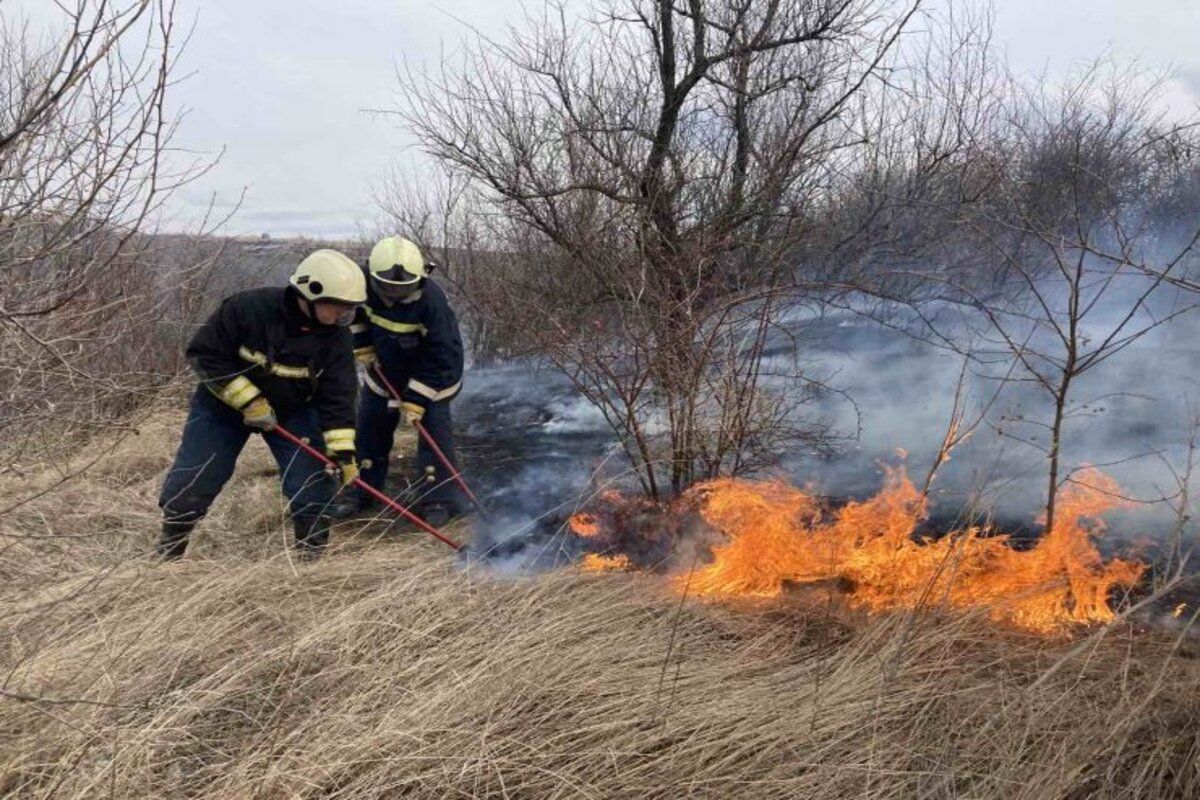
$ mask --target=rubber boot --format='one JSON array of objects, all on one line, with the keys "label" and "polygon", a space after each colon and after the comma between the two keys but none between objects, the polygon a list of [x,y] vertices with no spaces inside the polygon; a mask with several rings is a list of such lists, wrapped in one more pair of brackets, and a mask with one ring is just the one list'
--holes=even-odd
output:
[{"label": "rubber boot", "polygon": [[163,560],[178,560],[182,558],[186,550],[189,536],[195,526],[195,522],[185,522],[164,520],[160,537],[155,548],[156,556]]},{"label": "rubber boot", "polygon": [[339,520],[361,515],[371,512],[378,504],[374,498],[368,496],[360,490],[352,489],[343,492],[334,499],[328,509],[328,516]]},{"label": "rubber boot", "polygon": [[329,541],[329,521],[327,517],[321,516],[307,516],[303,517],[295,517],[293,521],[296,549],[301,560],[308,561],[314,561],[320,558]]},{"label": "rubber boot", "polygon": [[462,510],[456,505],[448,502],[432,501],[420,505],[413,509],[414,513],[432,527],[441,528],[463,514]]}]

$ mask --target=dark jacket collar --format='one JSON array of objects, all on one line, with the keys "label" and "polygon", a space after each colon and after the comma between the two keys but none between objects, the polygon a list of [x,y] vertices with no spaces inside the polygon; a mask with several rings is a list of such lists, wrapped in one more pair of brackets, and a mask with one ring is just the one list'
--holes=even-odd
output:
[{"label": "dark jacket collar", "polygon": [[293,286],[288,285],[281,294],[281,308],[284,322],[288,333],[312,333],[320,330],[321,326],[307,316],[300,308],[298,300],[302,301],[303,299],[299,292]]}]

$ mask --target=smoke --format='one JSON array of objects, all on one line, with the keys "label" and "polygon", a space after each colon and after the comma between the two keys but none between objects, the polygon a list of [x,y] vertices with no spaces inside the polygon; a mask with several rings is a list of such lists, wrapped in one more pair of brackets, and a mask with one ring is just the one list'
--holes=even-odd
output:
[{"label": "smoke", "polygon": [[[601,414],[559,374],[521,361],[472,370],[454,407],[465,473],[492,513],[487,524],[478,524],[472,553],[485,556],[502,572],[517,573],[551,567],[578,559],[584,550],[566,528],[567,518],[591,503],[604,487],[638,490],[619,447]],[[919,483],[932,464],[951,417],[964,357],[916,336],[905,335],[853,310],[793,313],[787,321],[789,330],[770,346],[764,371],[786,374],[802,361],[811,377],[829,386],[804,412],[830,419],[831,434],[844,442],[835,455],[796,452],[779,466],[792,481],[833,497],[862,499],[878,492],[883,480],[883,464],[904,463]],[[1176,491],[1176,474],[1187,463],[1190,426],[1200,394],[1200,319],[1188,313],[1154,330],[1079,379],[1074,385],[1063,445],[1064,468],[1095,465],[1115,478],[1130,498],[1141,501],[1133,510],[1113,513],[1110,530],[1118,537],[1160,536],[1174,523],[1174,511],[1160,499]],[[934,482],[932,514],[947,524],[967,510],[991,516],[1002,528],[1019,533],[1033,530],[1047,491],[1046,426],[1053,409],[1044,390],[1027,381],[999,351],[967,365],[962,393],[968,422],[982,416],[974,435],[954,450]],[[1098,337],[1111,328],[1138,288],[1132,281],[1098,305],[1088,322]],[[1157,293],[1148,312],[1163,318],[1194,300],[1173,290]],[[973,322],[965,318],[942,331],[968,340]]]},{"label": "smoke", "polygon": [[[881,464],[904,460],[914,474],[923,476],[933,462],[951,417],[964,357],[917,337],[906,336],[850,310],[803,321],[813,336],[811,355],[853,402],[829,393],[819,407],[842,431],[860,430],[853,443],[834,459],[818,459],[801,455],[786,462],[787,470],[796,482],[813,482],[825,493],[863,498],[879,488]],[[1131,498],[1144,502],[1112,528],[1128,535],[1155,534],[1171,524],[1175,513],[1161,499],[1177,490],[1176,475],[1188,462],[1188,438],[1198,396],[1197,371],[1200,355],[1195,346],[1200,326],[1195,314],[1186,313],[1155,329],[1082,376],[1072,386],[1063,440],[1063,464],[1068,470],[1091,464],[1114,476]],[[954,451],[936,479],[935,512],[954,514],[969,504],[1011,526],[1029,525],[1045,500],[1048,479],[1046,455],[1053,401],[1006,352],[984,343],[979,361],[968,362],[963,390],[967,420],[982,419],[974,435]],[[1085,335],[1093,345],[1117,325],[1142,287],[1132,279],[1108,293],[1086,321]],[[1158,320],[1187,309],[1195,299],[1168,288],[1157,292],[1145,314]],[[967,319],[940,331],[966,342],[980,321]]]},{"label": "smoke", "polygon": [[493,569],[511,575],[555,567],[578,559],[582,548],[566,527],[566,519],[591,497],[597,474],[616,444],[601,415],[559,374],[523,361],[470,370],[464,383],[464,391],[454,404],[459,452],[465,476],[488,510],[486,521],[478,517],[469,558],[485,558]]}]

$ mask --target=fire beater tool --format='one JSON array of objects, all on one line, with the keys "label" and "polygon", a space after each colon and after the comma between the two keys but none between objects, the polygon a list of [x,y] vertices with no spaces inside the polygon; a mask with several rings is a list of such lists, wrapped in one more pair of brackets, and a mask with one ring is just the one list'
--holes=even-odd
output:
[{"label": "fire beater tool", "polygon": [[[481,517],[487,522],[489,515],[486,509],[468,486],[458,470],[454,467],[423,424],[418,421],[413,424],[419,434],[435,455],[479,512]],[[380,378],[388,392],[396,402],[401,402],[401,396],[377,364],[374,369],[376,375]]]},{"label": "fire beater tool", "polygon": [[[360,478],[355,478],[353,484],[425,531],[440,541],[457,551],[462,549],[462,545],[449,538],[406,508],[402,506],[383,493],[368,484]],[[280,425],[276,425],[270,432],[280,436],[298,447],[327,466],[334,467],[338,466],[332,460],[304,440]]]}]

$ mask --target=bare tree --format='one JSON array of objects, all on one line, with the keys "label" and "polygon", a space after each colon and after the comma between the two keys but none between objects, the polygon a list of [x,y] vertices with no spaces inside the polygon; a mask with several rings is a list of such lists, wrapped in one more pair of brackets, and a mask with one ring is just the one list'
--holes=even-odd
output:
[{"label": "bare tree", "polygon": [[[171,191],[206,168],[202,162],[168,163],[164,157],[178,121],[165,107],[165,97],[182,43],[176,35],[173,0],[80,0],[58,5],[58,27],[46,40],[35,37],[28,22],[0,16],[0,298],[0,425],[10,434],[30,435],[51,421],[59,432],[71,424],[91,427],[127,410],[166,377],[153,367],[155,327],[180,297],[172,290],[187,282],[193,263],[165,275],[158,269],[189,249],[179,237],[168,241],[147,235],[150,223]],[[176,247],[175,255],[163,255],[163,247]]]},{"label": "bare tree", "polygon": [[821,427],[797,424],[794,408],[810,389],[799,366],[767,355],[794,301],[794,266],[810,217],[852,151],[866,143],[859,113],[862,97],[881,90],[889,59],[920,4],[873,0],[780,0],[671,3],[665,0],[606,3],[585,23],[570,22],[563,6],[548,3],[541,19],[505,42],[480,41],[464,60],[434,76],[408,74],[404,86],[413,103],[400,111],[428,153],[470,181],[470,190],[499,213],[487,220],[489,246],[506,256],[492,273],[494,315],[520,318],[530,349],[549,357],[598,406],[619,435],[649,494],[677,490],[699,476],[747,471],[768,462],[784,441],[820,438]]},{"label": "bare tree", "polygon": [[[1031,387],[1047,400],[1047,415],[1024,415],[1020,422],[1039,431],[1027,436],[1011,424],[1003,430],[1041,452],[1046,460],[1045,524],[1053,525],[1057,495],[1071,475],[1062,462],[1067,425],[1072,418],[1090,414],[1099,397],[1077,398],[1078,381],[1157,328],[1196,308],[1195,300],[1166,297],[1170,284],[1188,287],[1187,271],[1200,234],[1193,220],[1186,234],[1162,210],[1164,197],[1196,171],[1195,147],[1189,126],[1169,125],[1155,109],[1153,86],[1119,69],[1108,77],[1099,63],[1057,93],[1024,90],[1010,79],[990,122],[976,129],[978,141],[961,153],[963,165],[944,174],[961,175],[960,185],[973,190],[944,205],[918,204],[913,210],[935,218],[944,235],[918,259],[896,258],[869,239],[852,280],[842,285],[849,292],[864,292],[917,313],[917,335],[970,356],[985,374],[996,364],[1002,365],[1003,380]],[[968,349],[961,343],[967,338],[979,346]]]},{"label": "bare tree", "polygon": [[[1067,478],[1061,464],[1065,423],[1073,415],[1087,412],[1088,404],[1074,400],[1077,381],[1156,328],[1196,308],[1196,302],[1157,304],[1159,290],[1196,245],[1198,231],[1169,253],[1157,237],[1152,204],[1148,202],[1169,163],[1159,145],[1179,131],[1163,132],[1149,112],[1141,86],[1120,79],[1104,85],[1092,72],[1058,98],[1032,97],[1014,126],[1014,166],[1000,186],[996,218],[991,210],[970,224],[996,260],[1002,274],[1017,287],[1008,303],[974,303],[990,328],[992,342],[1011,354],[1023,370],[1022,380],[1040,389],[1050,401],[1052,414],[1044,424],[1049,439],[1040,447],[1047,458],[1046,527],[1054,523],[1056,496]],[[1138,266],[1148,256],[1162,267],[1151,275]],[[1095,255],[1098,250],[1117,254],[1106,258]]]}]

